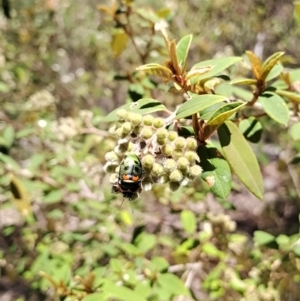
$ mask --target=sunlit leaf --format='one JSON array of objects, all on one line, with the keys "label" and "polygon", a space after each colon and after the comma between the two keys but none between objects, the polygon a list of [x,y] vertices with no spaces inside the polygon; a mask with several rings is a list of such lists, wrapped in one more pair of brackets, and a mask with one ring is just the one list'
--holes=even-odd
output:
[{"label": "sunlit leaf", "polygon": [[130,300],[131,301],[146,301],[146,299],[139,294],[139,293],[128,288],[123,286],[119,286],[114,283],[108,281],[103,285],[102,290],[108,293],[109,293],[110,296],[119,299],[117,300],[122,300],[126,301]]},{"label": "sunlit leaf", "polygon": [[210,95],[204,95],[194,96],[189,100],[181,105],[178,110],[176,114],[176,119],[187,117],[199,112],[204,109],[209,107],[217,103],[225,101],[228,97],[218,95],[214,95],[208,94]]},{"label": "sunlit leaf", "polygon": [[232,91],[235,96],[239,99],[241,99],[248,102],[252,100],[253,96],[253,93],[247,90],[237,86],[232,86]]},{"label": "sunlit leaf", "polygon": [[221,146],[225,157],[232,169],[241,181],[248,189],[251,192],[258,198],[261,200],[263,199],[263,182],[262,177],[258,163],[255,155],[252,149],[247,142],[244,137],[235,124],[230,121],[226,121],[225,123],[218,128],[218,133]]},{"label": "sunlit leaf", "polygon": [[281,97],[276,94],[271,94],[271,97],[262,97],[264,96],[259,97],[259,101],[267,114],[270,117],[279,123],[280,123],[286,126],[289,120],[289,110],[285,102]]},{"label": "sunlit leaf", "polygon": [[275,53],[266,59],[267,60],[263,63],[262,68],[261,78],[262,80],[266,79],[272,69],[283,55],[284,55],[284,52],[277,52]]},{"label": "sunlit leaf", "polygon": [[261,60],[251,51],[246,51],[246,53],[250,61],[254,77],[258,80],[261,79],[262,71],[262,65],[263,67]]},{"label": "sunlit leaf", "polygon": [[180,68],[178,59],[177,55],[176,46],[176,41],[174,40],[172,40],[169,46],[169,53],[172,64],[173,69],[172,70],[174,69],[177,75],[181,74],[181,66]]},{"label": "sunlit leaf", "polygon": [[110,294],[107,292],[95,292],[97,293],[93,293],[86,296],[81,300],[83,301],[105,301],[109,300]]},{"label": "sunlit leaf", "polygon": [[182,70],[185,71],[186,67],[186,63],[189,50],[192,40],[193,36],[190,34],[191,35],[187,35],[181,38],[179,42],[177,44],[176,49],[179,65],[180,65]]},{"label": "sunlit leaf", "polygon": [[233,85],[244,85],[249,86],[254,85],[258,82],[257,81],[256,79],[244,78],[239,78],[232,80],[230,83]]},{"label": "sunlit leaf", "polygon": [[150,250],[156,245],[157,241],[156,236],[152,234],[144,233],[142,233],[136,238],[135,243],[137,247],[143,254],[148,252]]},{"label": "sunlit leaf", "polygon": [[158,275],[157,283],[160,287],[166,291],[171,293],[173,296],[180,295],[185,295],[189,296],[190,294],[189,290],[184,286],[184,284],[176,275],[168,273],[164,273],[166,274],[162,274]]},{"label": "sunlit leaf", "polygon": [[8,85],[5,83],[0,81],[0,92],[6,93],[7,92],[10,90]]},{"label": "sunlit leaf", "polygon": [[192,211],[188,210],[183,210],[180,216],[182,225],[185,231],[190,234],[195,232],[197,226],[197,222],[195,214]]},{"label": "sunlit leaf", "polygon": [[300,140],[300,122],[298,122],[294,124],[289,128],[289,133],[293,139],[294,140]]},{"label": "sunlit leaf", "polygon": [[260,141],[262,134],[263,129],[261,123],[256,119],[252,117],[245,119],[243,119],[239,124],[239,128],[242,133],[247,140],[253,143],[257,143]]},{"label": "sunlit leaf", "polygon": [[195,68],[191,70],[186,74],[186,78],[187,80],[192,78],[193,77],[201,75],[205,73],[207,73],[213,68],[210,66],[205,66],[201,67]]},{"label": "sunlit leaf", "polygon": [[215,245],[210,242],[205,242],[202,247],[202,252],[208,255],[208,256],[220,258],[224,258],[225,254],[222,251],[218,250],[218,249]]},{"label": "sunlit leaf", "polygon": [[47,194],[44,198],[44,202],[47,204],[51,204],[59,202],[61,202],[63,198],[64,194],[65,193],[61,190],[57,189],[58,190],[53,190]]},{"label": "sunlit leaf", "polygon": [[5,147],[6,145],[9,149],[12,145],[15,137],[15,131],[13,127],[9,125],[10,126],[8,126],[4,129],[2,133],[2,138],[3,136],[5,143]]},{"label": "sunlit leaf", "polygon": [[200,164],[203,170],[201,177],[208,185],[211,191],[218,197],[222,199],[226,199],[229,195],[231,190],[231,173],[230,168],[226,160],[224,160],[218,152],[218,150],[214,147],[209,145],[207,146],[203,146],[198,149],[198,154],[200,158]]},{"label": "sunlit leaf", "polygon": [[159,111],[165,111],[166,107],[160,102],[154,99],[148,98],[143,98],[135,102],[126,104],[118,108],[111,112],[100,121],[106,122],[110,122],[118,120],[116,113],[121,109],[123,109],[129,112],[133,112],[138,113],[142,115],[148,114]]},{"label": "sunlit leaf", "polygon": [[138,8],[134,11],[138,14],[144,19],[148,21],[149,21],[154,24],[159,22],[161,19],[153,10],[144,8]]},{"label": "sunlit leaf", "polygon": [[207,66],[211,66],[212,68],[210,71],[202,75],[192,78],[191,82],[193,84],[200,81],[211,78],[217,75],[224,70],[228,68],[238,61],[242,60],[242,58],[240,57],[226,57],[224,58],[220,58],[209,60],[203,61],[193,66],[191,70]]},{"label": "sunlit leaf", "polygon": [[228,119],[235,113],[239,111],[240,109],[246,105],[246,103],[244,102],[232,102],[234,103],[229,103],[225,104],[214,112],[210,118],[207,123],[209,125],[217,125],[221,124]]},{"label": "sunlit leaf", "polygon": [[293,2],[294,6],[294,15],[297,21],[298,20],[299,22],[300,18],[300,1],[295,1]]},{"label": "sunlit leaf", "polygon": [[266,232],[258,230],[254,232],[254,241],[258,243],[260,245],[264,245],[268,244],[273,241],[275,241],[275,236],[272,235]]},{"label": "sunlit leaf", "polygon": [[123,30],[119,29],[119,30],[113,33],[113,36],[111,44],[111,48],[114,56],[117,57],[125,50],[127,43],[128,39],[128,35]]},{"label": "sunlit leaf", "polygon": [[272,80],[277,77],[279,77],[282,72],[284,69],[281,63],[277,63],[271,70],[265,80],[267,82]]},{"label": "sunlit leaf", "polygon": [[19,169],[20,168],[18,163],[11,157],[2,153],[1,151],[0,153],[0,161],[4,163],[9,165],[14,168],[15,171]]},{"label": "sunlit leaf", "polygon": [[139,71],[143,71],[147,73],[152,75],[156,75],[161,77],[166,80],[170,80],[171,79],[173,75],[172,71],[168,68],[162,65],[155,63],[152,63],[144,65],[138,67],[137,70]]},{"label": "sunlit leaf", "polygon": [[279,90],[277,89],[275,93],[284,97],[294,102],[300,103],[300,93],[292,92],[283,90]]}]

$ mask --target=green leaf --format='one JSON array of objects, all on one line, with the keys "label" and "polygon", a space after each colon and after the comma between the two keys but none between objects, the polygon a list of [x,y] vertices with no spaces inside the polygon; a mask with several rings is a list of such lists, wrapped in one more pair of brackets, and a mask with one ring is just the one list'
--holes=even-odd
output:
[{"label": "green leaf", "polygon": [[196,69],[200,67],[212,67],[212,69],[208,72],[196,77],[192,79],[191,80],[192,85],[193,84],[200,81],[211,78],[217,75],[221,72],[242,59],[241,57],[224,57],[226,58],[221,58],[203,61],[195,65],[191,68],[191,70]]},{"label": "green leaf", "polygon": [[163,290],[172,294],[172,296],[181,295],[191,296],[189,291],[185,286],[183,282],[176,276],[174,274],[166,273],[165,274],[161,274],[158,276],[157,283]]},{"label": "green leaf", "polygon": [[254,232],[254,241],[258,243],[260,245],[266,245],[274,241],[275,241],[275,236],[272,235],[266,232],[258,230]]},{"label": "green leaf", "polygon": [[282,90],[277,89],[275,93],[284,97],[291,101],[298,103],[300,103],[300,93],[293,92]]},{"label": "green leaf", "polygon": [[207,94],[209,95],[204,95],[194,96],[186,102],[181,105],[178,110],[176,114],[176,119],[179,119],[190,116],[203,110],[217,103],[225,101],[227,97],[219,95],[215,95]]},{"label": "green leaf", "polygon": [[64,194],[65,193],[61,190],[57,189],[58,190],[54,190],[48,193],[44,198],[44,202],[47,204],[51,204],[56,203],[62,201]]},{"label": "green leaf", "polygon": [[0,153],[0,161],[1,161],[6,164],[11,165],[14,169],[15,171],[19,169],[20,168],[18,163],[12,158],[10,156],[6,155],[1,152]]},{"label": "green leaf", "polygon": [[263,129],[261,123],[256,119],[253,117],[251,117],[247,119],[243,119],[239,124],[239,128],[242,133],[247,140],[253,143],[257,143],[260,141],[262,134]]},{"label": "green leaf", "polygon": [[300,122],[298,122],[294,124],[290,127],[289,131],[289,135],[290,134],[293,140],[300,140]]},{"label": "green leaf", "polygon": [[209,256],[213,257],[224,258],[225,254],[221,251],[213,244],[211,242],[207,242],[203,244],[202,248],[202,252],[208,255]]},{"label": "green leaf", "polygon": [[226,160],[221,157],[217,149],[212,146],[208,145],[206,146],[202,146],[198,148],[198,154],[200,158],[200,164],[203,170],[201,177],[208,185],[210,189],[214,194],[222,199],[226,199],[229,195],[231,190],[231,173],[230,168]]},{"label": "green leaf", "polygon": [[226,121],[228,119],[235,113],[247,104],[244,102],[234,102],[232,103],[224,104],[223,106],[219,108],[214,112],[210,118],[207,123],[207,125],[219,125]]},{"label": "green leaf", "polygon": [[15,131],[13,127],[11,126],[7,126],[3,131],[2,135],[5,141],[5,147],[6,145],[9,149],[12,145],[15,137]]},{"label": "green leaf", "polygon": [[282,124],[286,126],[289,120],[289,110],[285,102],[281,97],[276,94],[271,93],[272,97],[262,97],[264,96],[259,97],[259,101],[268,115],[270,117],[277,122]]},{"label": "green leaf", "polygon": [[232,80],[230,83],[233,85],[244,85],[249,86],[254,85],[258,82],[257,81],[256,79],[246,78],[239,78]]},{"label": "green leaf", "polygon": [[151,294],[153,290],[150,284],[150,280],[146,279],[148,280],[139,281],[136,285],[134,290],[136,290],[134,291],[143,297],[146,298],[148,298],[150,294]]},{"label": "green leaf", "polygon": [[124,242],[120,244],[119,248],[125,252],[125,253],[129,255],[133,255],[135,256],[140,255],[140,250],[135,246],[129,243],[126,243]]},{"label": "green leaf", "polygon": [[258,199],[263,200],[263,182],[262,177],[256,157],[252,149],[247,142],[244,137],[235,124],[230,121],[226,121],[225,123],[218,128],[218,134],[221,146],[225,157],[232,169],[241,181]]},{"label": "green leaf", "polygon": [[159,111],[165,111],[166,107],[160,102],[154,99],[148,98],[143,98],[138,101],[133,103],[129,103],[122,106],[109,113],[107,116],[102,119],[102,122],[108,122],[117,121],[118,119],[116,114],[120,109],[124,109],[129,112],[133,112],[138,113],[142,115],[148,114]]},{"label": "green leaf", "polygon": [[128,36],[126,32],[122,29],[118,28],[113,34],[111,45],[112,52],[115,57],[117,57],[125,50],[128,40]]},{"label": "green leaf", "polygon": [[8,85],[5,83],[1,81],[0,82],[0,92],[6,93],[7,92],[10,90]]},{"label": "green leaf", "polygon": [[180,67],[181,65],[181,70],[183,70],[183,72],[186,68],[186,62],[189,50],[192,40],[193,37],[192,34],[182,37],[181,40],[177,43],[176,50],[177,56]]},{"label": "green leaf", "polygon": [[246,53],[248,57],[251,64],[252,69],[255,79],[259,80],[261,78],[262,70],[262,63],[260,59],[251,51],[246,51]]},{"label": "green leaf", "polygon": [[300,256],[300,244],[298,240],[293,246],[292,249],[295,254],[299,259]]},{"label": "green leaf", "polygon": [[43,153],[38,153],[40,154],[36,153],[38,154],[33,154],[30,159],[29,162],[29,167],[31,171],[34,171],[39,168],[41,164],[45,162],[46,158],[45,154]]},{"label": "green leaf", "polygon": [[155,63],[152,63],[144,65],[138,67],[137,70],[139,71],[143,71],[149,74],[159,76],[166,80],[170,80],[171,79],[173,75],[172,71],[168,68],[162,65]]},{"label": "green leaf", "polygon": [[283,64],[277,63],[272,69],[268,75],[265,80],[267,82],[272,80],[280,75],[284,69],[282,65]]},{"label": "green leaf", "polygon": [[284,52],[277,52],[275,53],[266,59],[262,66],[262,70],[261,79],[264,80],[266,79],[270,72],[279,60],[284,54]]},{"label": "green leaf", "polygon": [[233,94],[238,98],[248,102],[252,100],[253,96],[253,93],[249,91],[239,87],[235,86],[233,86],[232,89]]},{"label": "green leaf", "polygon": [[151,250],[156,244],[157,242],[156,236],[154,234],[150,234],[143,232],[142,233],[138,235],[139,236],[135,239],[135,243],[140,251],[144,254]]},{"label": "green leaf", "polygon": [[242,280],[236,277],[234,277],[230,280],[229,284],[233,290],[234,289],[236,291],[240,292],[244,292],[247,288],[247,284]]},{"label": "green leaf", "polygon": [[109,293],[110,296],[116,298],[120,300],[129,301],[127,300],[134,301],[148,301],[143,297],[139,294],[139,293],[128,288],[123,286],[118,286],[114,283],[107,281],[105,283],[102,288],[105,292]]},{"label": "green leaf", "polygon": [[183,210],[181,213],[181,217],[180,215],[182,225],[184,229],[186,232],[191,234],[195,232],[197,226],[197,222],[195,214],[192,211],[188,210]]},{"label": "green leaf", "polygon": [[294,15],[296,20],[299,21],[300,21],[300,1],[295,1],[293,2],[294,6]]},{"label": "green leaf", "polygon": [[290,239],[287,235],[281,234],[276,238],[276,243],[277,241],[278,245],[284,246],[288,246],[290,243]]},{"label": "green leaf", "polygon": [[300,163],[300,153],[299,153],[288,163],[291,164],[295,164],[293,165],[298,164]]},{"label": "green leaf", "polygon": [[86,296],[81,300],[83,301],[105,301],[109,300],[110,294],[106,292],[95,292],[97,293],[93,293]]},{"label": "green leaf", "polygon": [[158,271],[161,272],[165,270],[169,267],[169,263],[165,258],[161,257],[154,257],[151,259],[151,263],[153,263]]}]

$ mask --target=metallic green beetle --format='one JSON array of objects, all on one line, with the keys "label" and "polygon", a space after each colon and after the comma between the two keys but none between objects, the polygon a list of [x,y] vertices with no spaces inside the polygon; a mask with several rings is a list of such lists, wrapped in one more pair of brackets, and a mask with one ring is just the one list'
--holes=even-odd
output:
[{"label": "metallic green beetle", "polygon": [[116,183],[112,186],[112,191],[116,193],[122,193],[124,198],[132,199],[133,195],[141,191],[141,181],[144,174],[145,173],[142,167],[142,164],[140,160],[137,155],[133,154],[128,154],[122,161],[120,165],[120,169],[118,178]]}]

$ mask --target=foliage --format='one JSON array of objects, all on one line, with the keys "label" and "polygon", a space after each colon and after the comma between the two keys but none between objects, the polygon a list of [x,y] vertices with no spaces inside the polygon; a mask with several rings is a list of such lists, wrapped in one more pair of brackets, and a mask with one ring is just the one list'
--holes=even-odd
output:
[{"label": "foliage", "polygon": [[[133,300],[299,300],[299,264],[300,252],[298,227],[299,221],[288,223],[289,231],[256,227],[243,232],[233,215],[235,199],[248,191],[257,198],[266,202],[265,158],[261,149],[269,143],[286,146],[286,154],[277,161],[284,166],[279,173],[284,179],[290,173],[285,200],[299,204],[299,137],[300,69],[291,68],[291,57],[277,49],[264,60],[250,50],[239,56],[232,53],[200,58],[195,48],[197,30],[192,27],[187,30],[180,29],[178,41],[170,39],[176,13],[182,14],[155,2],[152,8],[132,0],[99,4],[95,13],[95,3],[70,5],[69,1],[61,2],[38,0],[16,3],[14,9],[9,1],[3,1],[4,12],[0,46],[0,101],[2,108],[0,115],[0,225],[2,233],[0,243],[0,262],[1,276],[11,282],[20,281],[28,287],[27,292],[15,292],[19,300]],[[135,152],[143,165],[142,192],[123,204],[122,195],[112,194],[112,185],[119,193],[118,176],[125,155]],[[213,196],[222,209],[215,212],[209,206]],[[208,12],[218,8],[209,1],[203,1]],[[295,1],[295,23],[298,17],[299,4]],[[97,22],[94,13],[102,21],[99,30]]]}]

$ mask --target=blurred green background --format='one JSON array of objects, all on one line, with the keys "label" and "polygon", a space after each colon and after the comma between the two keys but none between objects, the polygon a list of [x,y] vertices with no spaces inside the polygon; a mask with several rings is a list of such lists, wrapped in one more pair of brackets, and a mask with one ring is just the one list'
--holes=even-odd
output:
[{"label": "blurred green background", "polygon": [[[105,153],[115,147],[115,141],[106,135],[110,124],[101,123],[101,117],[122,104],[148,93],[173,108],[178,102],[177,98],[165,92],[163,84],[155,86],[151,81],[140,83],[135,70],[141,64],[163,60],[165,53],[163,39],[159,31],[149,30],[147,12],[155,12],[164,20],[171,37],[179,40],[182,36],[192,33],[194,37],[189,58],[190,64],[220,56],[243,55],[246,50],[253,50],[265,59],[274,52],[286,51],[286,67],[299,68],[300,55],[299,50],[300,28],[293,2],[280,0],[248,1],[211,0],[167,1],[133,1],[133,7],[139,11],[138,16],[133,16],[131,25],[135,35],[135,42],[141,49],[151,41],[154,49],[144,58],[138,55],[132,41],[128,41],[122,52],[113,42],[118,29],[104,7],[122,7],[119,2],[89,0],[83,1],[61,0],[2,0],[3,10],[0,15],[0,282],[0,301],[81,300],[250,300],[299,300],[300,294],[299,278],[300,252],[298,244],[300,197],[299,167],[286,164],[300,148],[299,144],[290,142],[287,129],[266,121],[262,142],[254,146],[262,169],[265,186],[264,202],[258,201],[234,178],[233,191],[227,200],[216,199],[201,180],[172,193],[162,185],[157,185],[152,192],[143,192],[138,200],[130,204],[125,201],[121,209],[122,196],[112,195],[108,177],[103,170]],[[114,297],[109,297],[100,290],[105,279],[119,285],[120,291],[113,285]]]}]

